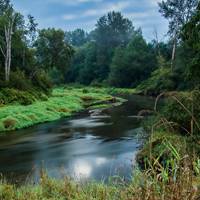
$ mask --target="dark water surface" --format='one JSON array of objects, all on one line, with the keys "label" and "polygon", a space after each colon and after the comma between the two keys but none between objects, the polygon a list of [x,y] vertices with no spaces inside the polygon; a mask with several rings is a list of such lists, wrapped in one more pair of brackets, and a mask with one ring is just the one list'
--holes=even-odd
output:
[{"label": "dark water surface", "polygon": [[70,119],[64,119],[51,123],[47,123],[11,133],[0,137],[0,171],[8,180],[16,182],[19,181],[25,181],[29,178],[36,180],[39,175],[41,167],[47,169],[49,175],[58,178],[64,175],[68,175],[76,179],[82,178],[100,180],[105,180],[110,176],[121,176],[128,179],[132,176],[132,168],[135,163],[135,156],[142,141],[137,136],[142,134],[143,130],[140,126],[140,119],[135,118],[138,112],[143,109],[152,108],[153,104],[153,99],[137,96],[130,96],[129,101],[118,107],[111,108],[93,116],[87,112],[82,113]]}]

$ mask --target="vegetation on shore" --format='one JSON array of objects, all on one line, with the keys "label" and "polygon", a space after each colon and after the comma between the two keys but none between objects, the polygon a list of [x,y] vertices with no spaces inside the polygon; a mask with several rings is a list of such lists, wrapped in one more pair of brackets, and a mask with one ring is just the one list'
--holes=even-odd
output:
[{"label": "vegetation on shore", "polygon": [[[99,19],[94,30],[88,33],[80,29],[70,32],[59,29],[50,28],[38,30],[34,17],[29,15],[26,21],[22,14],[17,12],[9,0],[0,0],[0,131],[8,131],[28,127],[34,124],[51,121],[64,117],[70,116],[75,112],[87,109],[105,108],[111,104],[124,101],[111,95],[139,93],[158,96],[153,110],[140,112],[153,114],[143,123],[150,136],[137,156],[139,167],[130,183],[118,182],[113,182],[107,185],[98,183],[76,183],[68,179],[60,180],[54,180],[42,173],[40,183],[36,185],[28,185],[19,187],[2,181],[0,185],[0,200],[46,199],[99,200],[128,200],[132,199],[165,200],[194,200],[200,197],[200,150],[199,146],[200,118],[200,72],[199,68],[200,62],[200,4],[198,0],[164,0],[159,3],[159,11],[169,22],[168,41],[160,42],[156,32],[156,38],[148,43],[143,36],[141,29],[135,29],[132,22],[119,12],[110,12]],[[96,88],[88,87],[84,88],[66,87],[59,86],[67,83],[77,83],[96,86]],[[164,106],[159,110],[157,105],[161,97],[165,98]],[[135,88],[137,89],[123,89],[109,88],[109,86]],[[98,86],[108,86],[102,89]],[[58,86],[58,89],[51,89]]]},{"label": "vegetation on shore", "polygon": [[[73,113],[81,111],[85,109],[90,109],[103,108],[111,106],[117,103],[122,103],[124,100],[121,98],[114,97],[108,94],[110,93],[117,94],[123,94],[128,92],[132,92],[132,90],[122,90],[98,88],[87,87],[83,88],[65,87],[59,87],[61,88],[54,89],[49,97],[45,96],[45,100],[37,100],[30,94],[26,92],[26,96],[24,96],[24,93],[13,90],[11,94],[12,98],[12,102],[9,98],[10,96],[3,97],[8,100],[11,104],[2,104],[0,108],[0,132],[14,130],[24,128],[40,123],[52,121],[59,119],[62,117],[70,117]],[[25,103],[30,105],[24,105]]]},{"label": "vegetation on shore", "polygon": [[[156,99],[155,106],[152,111],[142,111],[140,115],[146,112],[154,114],[146,118],[144,125],[146,129],[150,134],[148,139],[139,153],[137,157],[138,167],[134,169],[133,179],[129,182],[124,182],[122,178],[117,181],[114,179],[110,183],[82,182],[75,182],[66,177],[61,180],[53,179],[47,176],[45,172],[41,172],[41,178],[37,185],[28,184],[24,186],[18,186],[2,181],[0,185],[0,196],[2,200],[15,200],[32,199],[36,200],[43,199],[49,200],[52,199],[59,200],[63,199],[78,200],[86,200],[90,199],[99,200],[125,200],[134,199],[141,200],[145,199],[152,200],[168,199],[173,200],[193,200],[198,198],[200,194],[200,162],[199,157],[200,151],[199,144],[198,127],[200,119],[199,114],[200,107],[197,100],[200,95],[197,90],[190,93],[182,92],[164,93]],[[65,92],[75,95],[80,101],[80,98],[86,100],[86,107],[89,105],[87,101],[92,97],[99,101],[99,99],[110,101],[110,95],[104,95],[107,89],[103,88],[86,88],[88,89],[78,88],[74,89],[70,88],[62,88],[54,90],[54,96],[59,97]],[[165,102],[164,106],[158,108],[158,103],[163,95],[165,98]],[[179,118],[176,117],[179,113]]]},{"label": "vegetation on shore", "polygon": [[66,177],[61,180],[58,180],[50,178],[42,171],[40,181],[37,185],[28,184],[19,187],[2,181],[0,185],[0,199],[5,200],[41,200],[39,199],[48,200],[62,200],[66,199],[73,200],[130,200],[145,200],[143,199],[154,200],[167,199],[174,200],[194,200],[198,198],[200,194],[200,161],[197,159],[193,159],[186,157],[181,157],[174,147],[168,143],[168,151],[173,155],[165,166],[156,159],[151,166],[142,172],[136,169],[133,178],[129,183],[124,182],[122,178],[119,182],[114,181],[107,184],[104,183],[88,182],[83,181],[79,183],[75,183],[75,182]]}]

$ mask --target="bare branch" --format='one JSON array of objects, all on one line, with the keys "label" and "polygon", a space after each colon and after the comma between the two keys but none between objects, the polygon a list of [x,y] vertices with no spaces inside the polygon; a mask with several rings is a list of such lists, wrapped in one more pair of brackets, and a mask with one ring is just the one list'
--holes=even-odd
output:
[{"label": "bare branch", "polygon": [[0,46],[1,53],[3,54],[4,58],[6,57],[5,52],[4,52],[2,47]]}]

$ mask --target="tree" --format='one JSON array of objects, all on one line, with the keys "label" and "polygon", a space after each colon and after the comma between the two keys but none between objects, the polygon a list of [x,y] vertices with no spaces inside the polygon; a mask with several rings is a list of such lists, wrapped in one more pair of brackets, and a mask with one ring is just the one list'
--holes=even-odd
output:
[{"label": "tree", "polygon": [[125,47],[121,47],[116,49],[115,53],[111,66],[111,71],[109,77],[109,81],[112,86],[121,87],[134,87],[147,78],[151,73],[155,67],[156,65],[156,55],[153,51],[152,47],[151,46],[147,44],[142,35],[141,31],[135,31],[135,33],[132,39],[129,44]]},{"label": "tree", "polygon": [[88,40],[88,35],[84,30],[80,29],[76,29],[76,30],[70,32],[66,32],[65,35],[66,41],[70,44],[74,46],[79,47],[85,44]]},{"label": "tree", "polygon": [[169,20],[169,32],[168,32],[173,41],[173,47],[171,61],[171,68],[173,68],[176,52],[176,48],[178,40],[180,39],[180,35],[182,27],[187,23],[188,23],[192,16],[193,15],[198,3],[198,0],[163,0],[159,5],[160,8],[159,11],[165,18]]},{"label": "tree", "polygon": [[82,46],[78,49],[76,51],[72,61],[72,64],[69,70],[66,78],[68,82],[77,82],[82,84],[87,85],[91,84],[93,81],[97,81],[97,80],[99,76],[98,71],[98,67],[96,62],[97,60],[97,46],[95,42],[89,42]]},{"label": "tree", "polygon": [[0,16],[2,16],[6,10],[7,10],[12,7],[11,2],[10,4],[10,0],[0,0]]},{"label": "tree", "polygon": [[98,67],[97,62],[96,64],[97,58],[97,48],[96,43],[92,42],[91,42],[86,45],[86,51],[85,55],[84,64],[82,68],[80,68],[79,77],[78,76],[78,81],[82,84],[88,85],[99,78]]},{"label": "tree", "polygon": [[2,53],[4,58],[5,74],[5,80],[8,81],[10,80],[10,73],[12,54],[12,37],[14,33],[14,25],[15,25],[18,14],[18,13],[15,12],[10,3],[10,1],[1,1],[0,4],[2,6],[0,14],[1,13],[0,19],[4,29],[4,37],[2,37],[0,47],[1,53]]},{"label": "tree", "polygon": [[94,34],[94,38],[96,41],[98,45],[104,46],[112,48],[120,46],[125,46],[130,40],[132,36],[134,29],[134,28],[131,21],[128,19],[123,17],[121,13],[113,11],[114,12],[110,12],[99,19],[96,25],[95,33]]},{"label": "tree", "polygon": [[32,46],[33,45],[37,35],[37,29],[38,23],[36,23],[35,19],[32,15],[28,15],[28,19],[27,32],[29,40],[29,46]]},{"label": "tree", "polygon": [[192,78],[193,86],[198,86],[196,85],[200,84],[200,78],[199,80],[200,74],[200,30],[200,3],[199,3],[195,14],[191,19],[184,27],[182,33],[182,38],[184,42],[184,46],[187,51],[187,59],[189,60],[188,65],[188,76],[191,80]]},{"label": "tree", "polygon": [[110,69],[110,64],[111,64],[115,49],[116,48],[120,46],[126,46],[130,40],[133,34],[134,30],[132,23],[129,19],[123,17],[121,13],[120,12],[116,12],[112,11],[114,12],[110,12],[99,19],[96,25],[96,28],[92,34],[93,36],[93,40],[96,42],[97,46],[97,64],[99,67],[99,72],[100,76],[99,79],[103,80],[107,79]]},{"label": "tree", "polygon": [[57,29],[52,29],[48,28],[50,29],[44,29],[39,31],[39,35],[37,40],[36,41],[35,45],[36,49],[36,54],[39,66],[46,70],[51,70],[55,68],[61,71],[63,75],[65,74],[70,64],[70,61],[72,56],[74,52],[73,48],[65,42],[65,36],[64,32],[60,29],[56,30]]}]

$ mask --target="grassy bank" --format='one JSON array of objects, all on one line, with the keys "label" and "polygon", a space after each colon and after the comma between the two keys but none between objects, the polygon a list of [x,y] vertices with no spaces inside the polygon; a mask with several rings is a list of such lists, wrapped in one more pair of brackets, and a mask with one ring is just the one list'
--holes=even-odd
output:
[{"label": "grassy bank", "polygon": [[[29,184],[20,187],[3,181],[0,184],[0,199],[5,200],[64,200],[140,200],[195,200],[199,198],[200,194],[200,161],[199,157],[200,153],[199,140],[199,119],[200,108],[198,104],[200,95],[199,92],[194,91],[190,93],[189,92],[175,93],[177,92],[163,94],[166,99],[164,106],[160,107],[156,106],[159,101],[159,97],[156,101],[155,109],[150,112],[155,114],[148,117],[144,124],[146,130],[150,133],[149,137],[137,156],[138,164],[138,168],[134,170],[134,174],[132,180],[128,183],[123,181],[123,178],[109,182],[109,184],[91,182],[75,182],[66,177],[61,180],[49,178],[45,173],[41,173],[41,177],[40,181],[37,185]],[[31,106],[40,105],[37,109],[41,109],[41,116],[45,112],[53,114],[45,116],[57,116],[55,117],[69,116],[74,112],[88,108],[108,107],[110,103],[115,103],[116,99],[109,95],[111,93],[116,95],[125,94],[132,94],[135,90],[129,90],[105,88],[79,88],[69,87],[63,88],[55,89],[51,97],[46,101],[36,102],[28,106],[19,106],[25,109],[28,114]],[[17,106],[10,105],[0,108],[3,109],[16,108]],[[117,98],[117,102],[123,101]]]},{"label": "grassy bank", "polygon": [[[164,132],[155,132],[149,141],[145,145],[140,154],[142,160],[146,160],[148,164],[143,170],[135,169],[133,179],[128,183],[124,182],[123,178],[119,179],[113,178],[108,184],[92,182],[92,181],[87,182],[83,181],[79,182],[75,182],[66,177],[61,180],[49,178],[45,172],[41,172],[41,176],[40,181],[37,185],[33,184],[27,184],[23,186],[19,186],[12,184],[10,184],[5,181],[0,182],[0,199],[3,200],[69,200],[148,200],[195,200],[199,198],[200,194],[200,160],[196,157],[188,156],[187,142],[185,137],[178,134],[176,135]],[[153,155],[151,159],[149,153],[152,148]]]},{"label": "grassy bank", "polygon": [[182,158],[182,160],[175,159],[171,159],[171,165],[173,162],[173,166],[171,169],[164,167],[159,171],[150,168],[144,172],[136,171],[134,177],[130,183],[126,183],[122,180],[118,182],[113,181],[108,184],[91,182],[84,182],[76,183],[66,177],[61,180],[58,180],[50,178],[43,173],[41,176],[40,183],[36,185],[29,184],[19,187],[15,185],[11,185],[5,182],[0,183],[0,199],[3,200],[70,200],[146,200],[193,200],[198,199],[200,194],[199,187],[200,186],[199,182],[200,178],[199,171],[199,161],[198,160],[192,163],[192,164],[196,166],[197,171],[196,175],[190,167],[191,161],[186,158]]},{"label": "grassy bank", "polygon": [[40,123],[53,121],[59,119],[63,117],[70,117],[73,113],[81,111],[85,109],[105,108],[106,107],[111,106],[111,104],[124,101],[120,98],[115,98],[109,94],[108,89],[83,88],[65,87],[60,88],[54,89],[50,97],[48,97],[42,101],[43,100],[37,100],[33,101],[30,105],[21,105],[17,98],[17,96],[11,104],[1,105],[0,110],[0,132],[2,132],[14,130],[24,128]]}]

